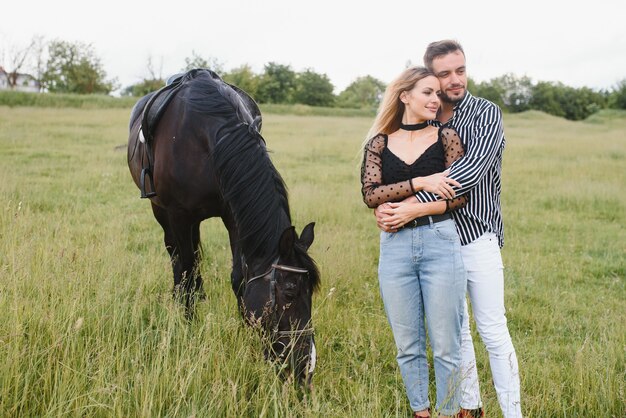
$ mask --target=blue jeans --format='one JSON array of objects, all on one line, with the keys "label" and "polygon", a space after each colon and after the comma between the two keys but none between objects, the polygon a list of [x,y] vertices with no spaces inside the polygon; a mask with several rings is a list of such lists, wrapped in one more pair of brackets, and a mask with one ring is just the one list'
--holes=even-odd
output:
[{"label": "blue jeans", "polygon": [[465,272],[460,252],[461,246],[453,219],[414,228],[406,228],[394,233],[380,232],[379,285],[388,320],[391,326],[397,348],[397,359],[411,407],[415,412],[430,407],[428,396],[428,367],[426,353],[426,322],[434,360],[437,400],[437,410],[444,415],[451,415],[459,411],[461,371],[461,329],[463,320],[466,285]]}]

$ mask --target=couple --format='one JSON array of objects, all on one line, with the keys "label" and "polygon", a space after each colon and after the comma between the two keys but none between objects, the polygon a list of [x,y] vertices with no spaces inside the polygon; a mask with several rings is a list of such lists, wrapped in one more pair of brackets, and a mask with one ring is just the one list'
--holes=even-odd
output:
[{"label": "couple", "polygon": [[441,416],[477,417],[483,415],[465,294],[468,293],[479,333],[488,351],[494,384],[504,417],[521,417],[519,376],[516,354],[507,328],[504,304],[504,280],[500,248],[503,244],[503,229],[500,202],[502,155],[505,143],[500,109],[492,102],[468,94],[464,51],[460,44],[449,39],[429,44],[424,57],[425,67],[410,67],[389,85],[365,145],[361,177],[363,197],[366,204],[375,210],[378,225],[381,230],[379,268],[380,291],[398,350],[397,359],[410,403],[416,417],[430,417],[426,347],[426,321],[434,362],[437,402],[436,407]]}]

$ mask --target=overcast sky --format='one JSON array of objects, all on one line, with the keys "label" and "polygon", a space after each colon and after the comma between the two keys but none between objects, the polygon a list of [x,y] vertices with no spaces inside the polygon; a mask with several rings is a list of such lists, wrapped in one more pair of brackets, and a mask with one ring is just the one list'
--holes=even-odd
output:
[{"label": "overcast sky", "polygon": [[149,57],[164,77],[179,71],[193,51],[205,58],[212,57],[223,63],[226,70],[248,63],[259,74],[267,62],[290,65],[294,71],[309,69],[328,75],[338,93],[359,76],[370,75],[388,83],[410,62],[420,65],[426,45],[432,41],[448,38],[459,40],[466,51],[469,76],[480,82],[508,73],[529,77],[534,81],[560,81],[572,87],[610,88],[626,77],[626,0],[523,0],[425,1],[413,0],[385,1],[325,0],[309,1],[287,0],[124,1],[32,0],[23,2],[7,0],[0,9],[0,50],[26,43],[36,34],[46,38],[91,43],[100,57],[109,78],[116,77],[122,86],[128,86],[149,75],[146,66]]}]

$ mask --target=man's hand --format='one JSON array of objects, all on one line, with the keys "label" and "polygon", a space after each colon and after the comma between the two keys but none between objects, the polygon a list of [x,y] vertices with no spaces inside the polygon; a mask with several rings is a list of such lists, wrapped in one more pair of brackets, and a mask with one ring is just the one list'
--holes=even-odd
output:
[{"label": "man's hand", "polygon": [[448,169],[445,171],[424,177],[418,177],[413,180],[416,184],[418,189],[433,193],[439,196],[443,199],[451,199],[455,197],[455,192],[451,186],[461,187],[461,184],[454,180],[448,177],[450,170]]}]

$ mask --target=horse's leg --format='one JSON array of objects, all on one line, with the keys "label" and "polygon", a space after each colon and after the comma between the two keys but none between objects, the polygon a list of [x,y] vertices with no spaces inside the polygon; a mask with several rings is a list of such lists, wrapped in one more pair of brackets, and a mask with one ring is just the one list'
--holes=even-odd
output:
[{"label": "horse's leg", "polygon": [[180,282],[180,278],[182,275],[181,265],[178,261],[177,252],[177,247],[175,238],[169,223],[168,215],[166,210],[152,203],[151,204],[154,216],[161,226],[164,232],[164,243],[170,257],[172,265],[175,285]]},{"label": "horse's leg", "polygon": [[161,225],[164,231],[164,240],[166,248],[170,256],[174,275],[174,287],[173,291],[175,298],[185,305],[189,314],[192,310],[196,291],[202,291],[202,279],[198,273],[199,247],[200,236],[199,231],[199,222],[189,222],[187,216],[179,214],[174,214],[158,206],[152,204],[154,216]]},{"label": "horse's leg", "polygon": [[199,267],[202,251],[200,235],[200,222],[198,222],[193,225],[192,230],[192,244],[194,251],[195,257],[193,273],[193,290],[194,295],[197,299],[204,300],[206,297],[203,287],[203,279],[200,272],[200,265]]}]

